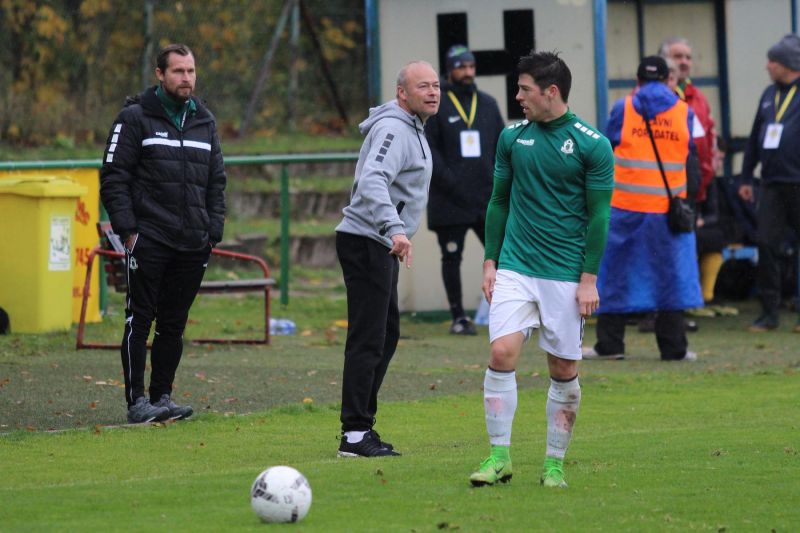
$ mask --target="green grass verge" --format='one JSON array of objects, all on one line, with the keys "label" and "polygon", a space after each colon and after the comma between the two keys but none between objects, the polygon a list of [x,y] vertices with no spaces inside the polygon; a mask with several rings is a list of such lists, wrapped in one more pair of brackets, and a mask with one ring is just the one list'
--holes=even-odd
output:
[{"label": "green grass verge", "polygon": [[584,385],[584,399],[567,463],[568,491],[545,490],[537,484],[544,446],[544,389],[522,391],[514,431],[514,479],[509,485],[471,489],[466,478],[488,452],[479,393],[421,401],[387,402],[382,405],[380,430],[404,453],[404,457],[372,460],[348,460],[335,458],[338,413],[334,408],[285,408],[245,416],[199,415],[196,420],[162,426],[74,431],[52,435],[18,433],[0,440],[4,475],[0,479],[0,521],[5,531],[56,530],[151,531],[244,531],[262,527],[249,508],[248,491],[255,476],[267,465],[292,464],[308,477],[315,497],[309,516],[292,531],[540,531],[551,530],[666,531],[790,531],[800,522],[797,442],[798,418],[796,406],[796,375],[773,372],[757,374],[663,374],[657,377],[606,376]]},{"label": "green grass verge", "polygon": [[[377,429],[403,453],[404,457],[373,460],[339,460],[335,458],[344,331],[345,305],[341,290],[306,283],[287,308],[274,304],[273,316],[292,318],[298,325],[298,335],[275,338],[272,347],[187,346],[176,382],[176,397],[195,406],[195,420],[153,427],[108,428],[124,421],[119,356],[115,351],[73,351],[74,333],[0,336],[0,529],[7,531],[53,530],[244,531],[262,527],[249,507],[248,490],[255,476],[269,465],[290,464],[308,476],[315,495],[309,516],[291,531],[588,531],[793,531],[800,522],[800,483],[797,335],[788,332],[794,318],[786,314],[782,330],[766,335],[747,334],[743,328],[757,313],[754,303],[742,304],[740,317],[700,319],[700,331],[690,336],[691,347],[700,353],[699,363],[660,363],[653,337],[628,328],[628,360],[582,363],[583,400],[567,462],[568,491],[549,492],[537,486],[545,439],[544,402],[548,383],[544,358],[534,342],[527,347],[518,369],[520,397],[513,438],[514,480],[510,485],[471,490],[466,478],[488,451],[480,392],[488,349],[484,328],[473,339],[449,336],[446,317],[429,314],[403,316],[401,344],[385,381]],[[252,297],[202,297],[193,309],[187,337],[218,332],[239,335],[257,330],[260,301]],[[104,323],[89,325],[89,337],[116,339],[122,330],[118,303]],[[595,339],[590,325],[586,340]]]}]

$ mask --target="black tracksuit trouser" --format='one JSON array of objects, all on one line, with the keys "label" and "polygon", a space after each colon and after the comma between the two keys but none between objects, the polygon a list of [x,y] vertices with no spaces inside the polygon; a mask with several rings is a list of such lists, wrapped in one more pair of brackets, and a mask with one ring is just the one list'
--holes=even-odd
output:
[{"label": "black tracksuit trouser", "polygon": [[[655,320],[655,335],[662,360],[676,360],[683,359],[687,351],[688,345],[683,311],[658,311]],[[601,355],[624,354],[625,350],[624,338],[628,315],[622,314],[605,313],[598,315],[596,328],[597,336],[597,342],[595,346],[597,353]]]},{"label": "black tracksuit trouser", "polygon": [[481,219],[472,224],[467,224],[436,227],[432,228],[436,235],[442,253],[441,264],[441,272],[452,317],[455,320],[465,316],[463,304],[461,273],[461,266],[466,234],[470,228],[474,231],[482,244],[485,244],[485,220]]},{"label": "black tracksuit trouser", "polygon": [[207,266],[211,250],[210,246],[202,251],[184,252],[178,251],[140,233],[131,251],[126,251],[128,290],[126,300],[126,318],[121,350],[121,356],[124,375],[126,400],[129,406],[133,405],[138,397],[145,396],[145,371],[147,360],[147,342],[152,322],[156,321],[155,333],[151,351],[151,374],[149,394],[152,401],[156,401],[164,394],[171,394],[175,374],[182,355],[184,330],[188,319],[189,310],[197,294]]},{"label": "black tracksuit trouser", "polygon": [[389,248],[375,240],[366,237],[337,232],[336,239],[336,249],[343,273],[347,296],[348,328],[344,356],[341,417],[342,431],[365,431],[371,429],[375,421],[378,393],[397,345],[399,337],[399,313],[397,287],[399,270],[399,260],[389,253]]},{"label": "black tracksuit trouser", "polygon": [[787,231],[790,227],[800,237],[800,184],[784,183],[765,183],[760,189],[757,211],[758,229],[758,248],[759,254],[757,270],[757,284],[764,313],[777,318],[782,292],[782,280],[780,258],[782,244],[787,235]]}]

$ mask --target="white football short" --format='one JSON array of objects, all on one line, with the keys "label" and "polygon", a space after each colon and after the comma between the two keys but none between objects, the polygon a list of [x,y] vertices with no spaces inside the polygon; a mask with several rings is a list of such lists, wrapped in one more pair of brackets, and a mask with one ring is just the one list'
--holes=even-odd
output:
[{"label": "white football short", "polygon": [[490,342],[507,335],[522,331],[527,342],[535,329],[540,329],[539,345],[544,351],[564,359],[578,360],[582,358],[581,349],[584,326],[584,320],[580,314],[576,298],[578,283],[543,279],[524,275],[509,270],[499,269],[497,275],[489,315],[489,334]]}]

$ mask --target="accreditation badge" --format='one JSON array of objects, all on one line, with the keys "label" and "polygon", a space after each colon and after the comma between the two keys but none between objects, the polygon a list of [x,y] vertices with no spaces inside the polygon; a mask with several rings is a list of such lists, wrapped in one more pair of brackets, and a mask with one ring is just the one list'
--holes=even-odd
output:
[{"label": "accreditation badge", "polygon": [[461,148],[461,156],[465,158],[474,158],[481,157],[480,135],[478,130],[466,130],[460,132]]},{"label": "accreditation badge", "polygon": [[782,134],[783,129],[783,125],[779,123],[772,123],[767,126],[766,132],[763,143],[763,149],[777,149],[779,145]]}]

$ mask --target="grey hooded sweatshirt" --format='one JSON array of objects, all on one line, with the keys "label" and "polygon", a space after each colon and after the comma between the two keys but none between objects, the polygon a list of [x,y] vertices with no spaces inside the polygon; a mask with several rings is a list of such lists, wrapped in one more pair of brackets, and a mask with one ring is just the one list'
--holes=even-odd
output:
[{"label": "grey hooded sweatshirt", "polygon": [[393,235],[404,234],[410,239],[418,229],[421,217],[426,207],[432,171],[432,159],[421,119],[406,112],[395,100],[370,109],[368,118],[360,124],[359,128],[365,139],[360,151],[349,205],[343,209],[343,219],[335,230],[339,232],[354,234],[374,239],[391,248]]}]

